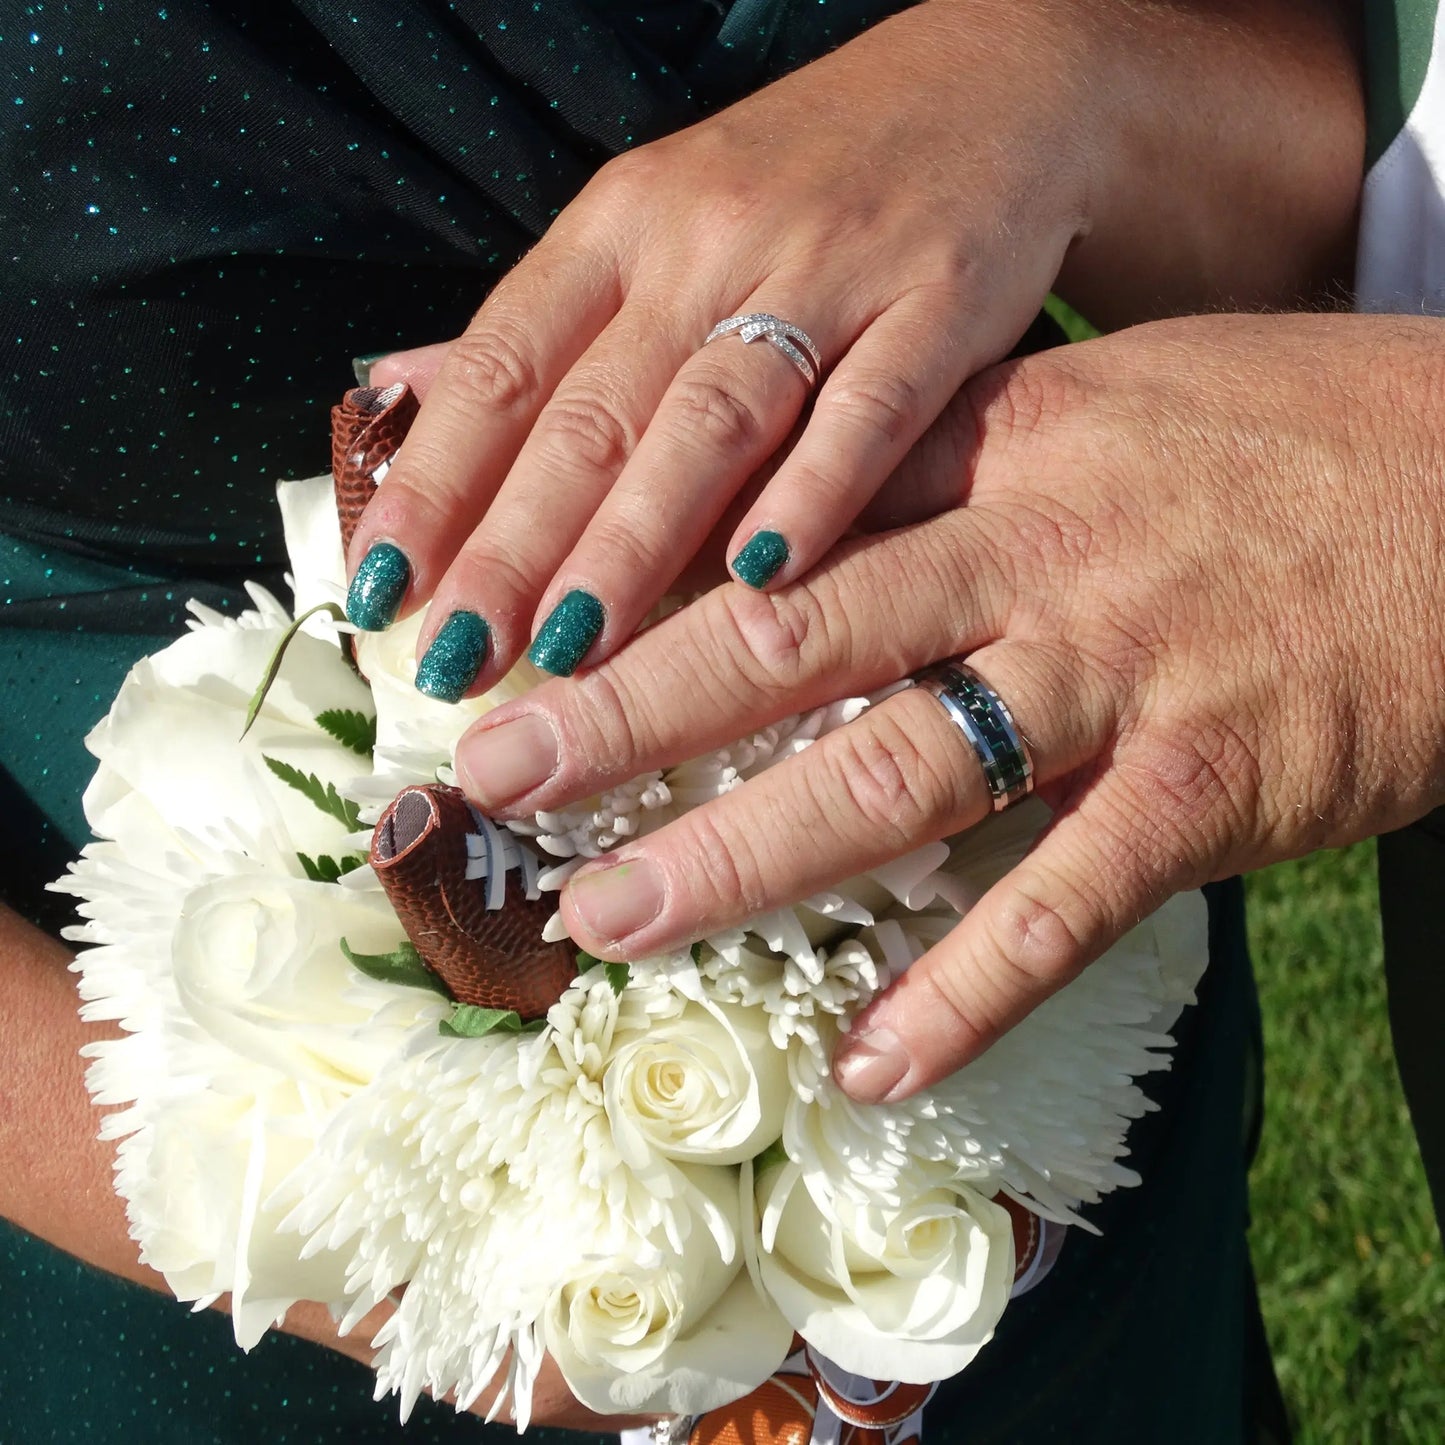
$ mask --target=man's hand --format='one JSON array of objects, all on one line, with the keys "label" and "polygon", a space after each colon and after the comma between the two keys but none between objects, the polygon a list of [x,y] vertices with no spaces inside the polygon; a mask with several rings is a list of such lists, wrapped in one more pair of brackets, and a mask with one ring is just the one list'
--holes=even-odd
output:
[{"label": "man's hand", "polygon": [[[1445,656],[1438,623],[1445,520],[1442,324],[1401,318],[1215,317],[1162,323],[996,368],[971,383],[910,457],[896,483],[952,477],[966,504],[935,520],[854,544],[800,583],[767,597],[728,584],[642,634],[608,664],[491,712],[460,744],[462,785],[487,810],[508,816],[554,808],[642,771],[686,759],[800,709],[882,686],[937,659],[962,654],[1011,706],[1057,816],[1033,852],[858,1021],[836,1066],[844,1086],[859,1099],[901,1098],[970,1060],[1177,889],[1400,825],[1445,799]],[[581,946],[609,959],[644,956],[798,898],[984,818],[991,805],[977,760],[934,698],[910,689],[781,766],[575,874],[562,895],[565,921]]]}]

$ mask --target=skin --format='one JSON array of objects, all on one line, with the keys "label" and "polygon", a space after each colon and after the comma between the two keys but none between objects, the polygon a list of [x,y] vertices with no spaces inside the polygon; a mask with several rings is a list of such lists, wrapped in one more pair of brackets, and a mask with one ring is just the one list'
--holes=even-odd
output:
[{"label": "skin", "polygon": [[[581,678],[553,682],[485,716],[457,749],[459,779],[483,809],[505,816],[549,808],[751,732],[785,714],[885,685],[937,659],[963,654],[1009,703],[1057,814],[1033,852],[859,1019],[835,1065],[840,1083],[859,1100],[899,1099],[968,1062],[1176,890],[1404,825],[1445,800],[1445,658],[1438,626],[1440,559],[1445,553],[1445,457],[1435,422],[1445,391],[1440,322],[1406,317],[1216,317],[1158,323],[997,368],[967,385],[905,467],[956,473],[966,504],[937,519],[850,545],[806,580],[766,597],[728,584],[638,636],[620,655]],[[580,946],[605,958],[642,957],[789,902],[985,818],[990,805],[978,763],[931,696],[906,690],[783,765],[575,874],[562,894],[563,917]],[[511,797],[526,757],[544,766],[545,781]]]},{"label": "skin", "polygon": [[[435,598],[418,657],[453,610],[474,610],[491,625],[491,654],[469,691],[494,684],[565,595],[578,587],[600,599],[607,620],[585,660],[596,664],[619,647],[719,525],[729,559],[760,529],[782,534],[790,555],[768,587],[785,586],[807,572],[858,517],[967,377],[1007,353],[1054,285],[1099,322],[1112,325],[1199,307],[1281,305],[1320,295],[1345,268],[1362,152],[1349,30],[1330,0],[1186,5],[1125,0],[932,0],[879,25],[859,39],[707,121],[608,163],[450,347],[379,362],[373,380],[424,382],[424,409],[349,550],[353,571],[375,542],[396,543],[412,564],[405,612]],[[807,386],[767,343],[698,345],[719,317],[761,309],[798,321],[821,346],[827,377],[806,418]],[[1279,175],[1279,137],[1291,137],[1290,165]]]}]

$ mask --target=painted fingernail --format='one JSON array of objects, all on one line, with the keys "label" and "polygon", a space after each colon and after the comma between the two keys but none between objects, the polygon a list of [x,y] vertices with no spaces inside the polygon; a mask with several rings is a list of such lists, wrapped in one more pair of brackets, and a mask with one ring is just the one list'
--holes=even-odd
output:
[{"label": "painted fingernail", "polygon": [[461,788],[471,799],[491,809],[500,809],[545,782],[556,769],[559,757],[558,739],[549,721],[539,714],[526,714],[463,739],[456,748],[455,764]]},{"label": "painted fingernail", "polygon": [[748,586],[757,589],[764,587],[788,561],[790,550],[784,537],[776,531],[763,530],[756,533],[734,557],[730,564],[733,574]]},{"label": "painted fingernail", "polygon": [[375,364],[392,353],[386,351],[362,356],[354,357],[351,362],[352,369],[358,386],[363,387],[370,385],[370,374]]},{"label": "painted fingernail", "polygon": [[381,542],[373,545],[361,562],[353,578],[347,594],[346,611],[349,620],[362,630],[381,631],[390,626],[396,615],[405,594],[409,579],[409,565],[404,554],[393,543]]},{"label": "painted fingernail", "polygon": [[589,931],[599,940],[610,943],[619,942],[654,920],[661,911],[664,899],[661,879],[654,865],[644,858],[616,864],[596,872],[578,876],[569,885],[567,891],[572,906]]},{"label": "painted fingernail", "polygon": [[845,1036],[835,1054],[833,1072],[843,1091],[856,1101],[864,1103],[883,1102],[908,1072],[909,1061],[900,1040],[890,1030],[880,1027]]},{"label": "painted fingernail", "polygon": [[490,634],[489,625],[476,613],[465,609],[452,612],[435,636],[420,661],[415,678],[416,689],[429,696],[450,703],[456,703],[474,682],[486,656]]},{"label": "painted fingernail", "polygon": [[528,657],[534,665],[558,676],[571,676],[602,630],[605,617],[604,609],[598,599],[585,590],[575,589],[568,593],[545,620],[529,650]]}]

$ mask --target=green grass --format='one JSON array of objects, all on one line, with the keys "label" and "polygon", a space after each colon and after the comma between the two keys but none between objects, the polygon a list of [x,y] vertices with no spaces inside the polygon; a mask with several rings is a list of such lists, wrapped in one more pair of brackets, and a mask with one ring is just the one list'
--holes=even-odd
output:
[{"label": "green grass", "polygon": [[1301,1445],[1372,1445],[1376,1442],[1441,1442],[1445,1432],[1445,1263],[1392,1054],[1386,1015],[1372,843],[1272,868],[1249,880],[1250,930],[1265,1022],[1267,1085],[1265,1132],[1252,1177],[1252,1246],[1276,1365]]}]

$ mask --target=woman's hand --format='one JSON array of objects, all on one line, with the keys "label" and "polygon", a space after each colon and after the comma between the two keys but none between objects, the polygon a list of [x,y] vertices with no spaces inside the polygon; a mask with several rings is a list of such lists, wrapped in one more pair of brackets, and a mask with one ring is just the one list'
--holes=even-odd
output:
[{"label": "woman's hand", "polygon": [[[1445,799],[1445,653],[1439,628],[1441,560],[1445,556],[1444,323],[1422,319],[1223,316],[1157,324],[1000,366],[970,383],[904,465],[904,474],[955,476],[967,504],[932,521],[851,545],[806,580],[767,597],[726,585],[641,634],[612,660],[572,682],[553,682],[486,715],[457,749],[459,779],[482,808],[507,816],[554,808],[645,770],[694,756],[797,710],[882,686],[939,659],[963,654],[1011,707],[1057,815],[1035,850],[859,1019],[837,1064],[841,1083],[859,1099],[901,1098],[970,1060],[1175,890],[1401,825]],[[580,870],[563,890],[563,916],[579,945],[605,958],[643,957],[813,893],[987,817],[991,802],[977,758],[933,696],[907,689],[733,792]]]},{"label": "woman's hand", "polygon": [[[1358,177],[1358,119],[1339,30],[1283,1],[1231,8],[1017,0],[936,0],[911,9],[718,116],[608,163],[444,355],[417,423],[352,542],[353,620],[373,628],[433,598],[419,646],[421,686],[449,699],[494,683],[532,639],[534,661],[562,675],[607,657],[625,640],[720,523],[733,529],[726,550],[734,574],[756,588],[785,586],[810,570],[862,511],[965,379],[1009,350],[1061,271],[1100,319],[1229,295],[1248,302],[1317,285],[1347,236]],[[818,393],[772,344],[702,340],[723,316],[771,312],[805,329],[819,347],[824,378]],[[1277,125],[1305,137],[1286,180],[1261,177]],[[436,356],[379,364],[374,381],[425,375]],[[467,615],[428,652],[454,613]]]}]

